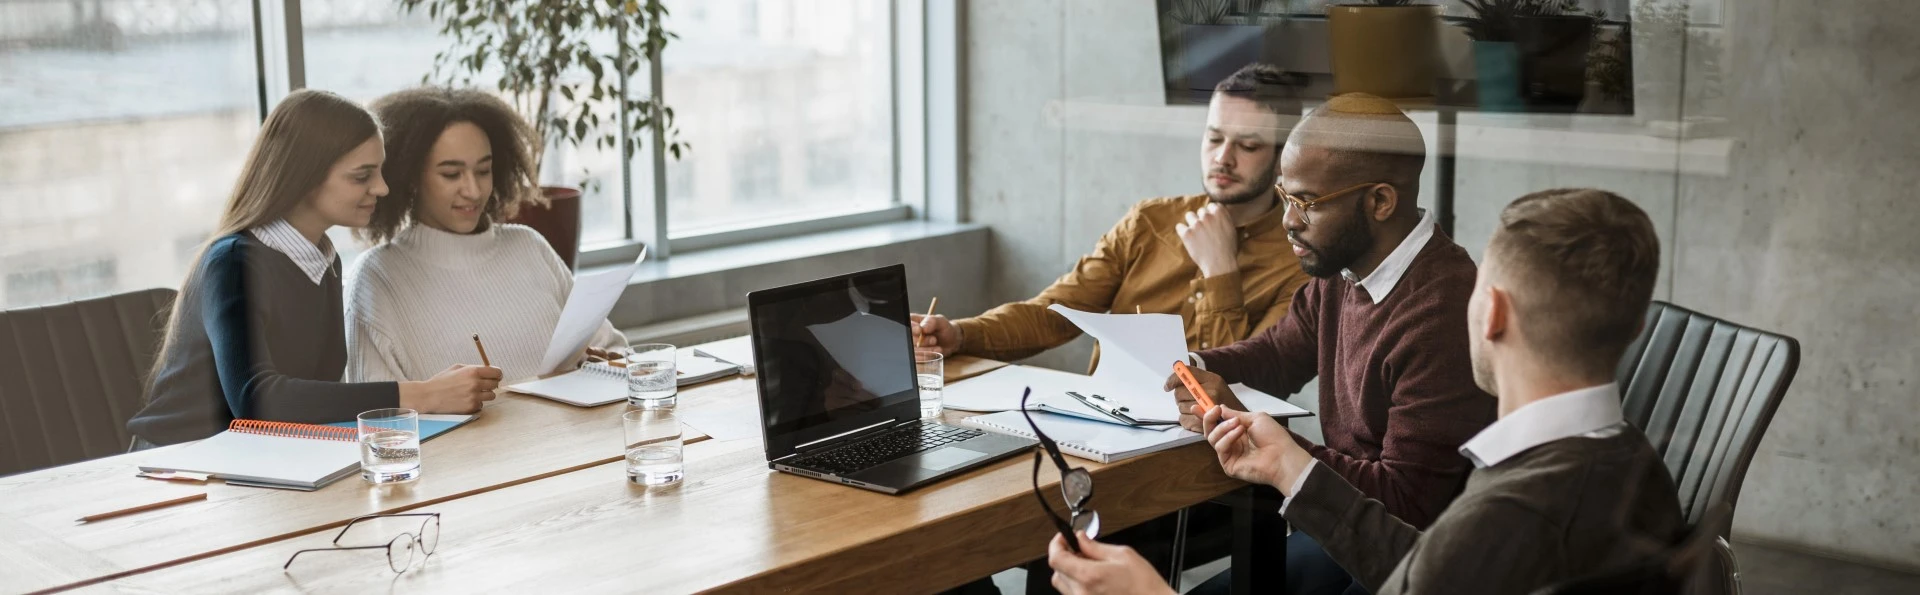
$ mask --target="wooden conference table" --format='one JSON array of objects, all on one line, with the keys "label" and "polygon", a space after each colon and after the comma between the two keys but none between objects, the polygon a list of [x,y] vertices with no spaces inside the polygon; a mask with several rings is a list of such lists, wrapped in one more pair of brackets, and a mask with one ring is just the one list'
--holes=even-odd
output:
[{"label": "wooden conference table", "polygon": [[[757,439],[713,440],[689,426],[685,482],[652,490],[625,482],[619,404],[587,409],[505,392],[478,419],[429,443],[423,450],[424,478],[402,486],[374,487],[351,477],[314,492],[166,482],[134,477],[138,464],[163,448],[0,478],[0,593],[74,589],[157,592],[582,590],[667,592],[724,591],[843,591],[934,592],[1041,557],[1053,530],[1031,495],[1031,455],[1018,456],[901,496],[890,496],[770,471]],[[1094,504],[1108,533],[1245,487],[1221,473],[1210,448],[1198,444],[1110,464],[1071,459],[1093,472],[1098,488]],[[435,556],[404,574],[393,574],[379,550],[303,555],[291,569],[281,570],[289,555],[300,549],[330,547],[339,527],[360,514],[406,511],[441,513],[442,529]],[[680,410],[756,416],[753,379],[732,378],[681,389]],[[386,519],[355,525],[341,545],[381,544],[421,522]],[[203,492],[209,500],[78,525],[78,517]],[[949,382],[976,376],[1006,364],[958,356],[947,363]],[[1041,471],[1043,486],[1058,483],[1050,464]],[[1064,510],[1056,490],[1047,490],[1057,510]],[[949,423],[969,414],[948,411]]]}]

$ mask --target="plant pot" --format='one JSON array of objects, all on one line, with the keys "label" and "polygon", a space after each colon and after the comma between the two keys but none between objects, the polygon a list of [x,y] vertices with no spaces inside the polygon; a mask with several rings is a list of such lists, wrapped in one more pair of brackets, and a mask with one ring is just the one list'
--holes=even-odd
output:
[{"label": "plant pot", "polygon": [[1264,43],[1265,27],[1258,25],[1205,25],[1183,24],[1178,26],[1178,80],[1183,80],[1189,90],[1206,92],[1210,95],[1215,86],[1241,68],[1260,59]]},{"label": "plant pot", "polygon": [[1513,42],[1483,41],[1473,41],[1472,48],[1477,80],[1477,104],[1478,110],[1492,112],[1525,112],[1525,105],[1520,94],[1520,62],[1517,47]]},{"label": "plant pot", "polygon": [[1546,16],[1542,17],[1516,17],[1515,22],[1515,42],[1520,58],[1521,95],[1530,111],[1549,112],[1574,112],[1585,97],[1587,79],[1587,60],[1593,40],[1593,20],[1583,16]]},{"label": "plant pot", "polygon": [[540,233],[552,247],[569,269],[574,269],[577,259],[581,226],[581,190],[569,187],[541,186],[540,191],[547,202],[545,206],[523,205],[517,214],[506,222],[525,225]]},{"label": "plant pot", "polygon": [[1438,65],[1438,34],[1441,7],[1433,5],[1384,6],[1336,5],[1327,7],[1330,60],[1336,94],[1363,92],[1391,99],[1431,98],[1434,94]]}]

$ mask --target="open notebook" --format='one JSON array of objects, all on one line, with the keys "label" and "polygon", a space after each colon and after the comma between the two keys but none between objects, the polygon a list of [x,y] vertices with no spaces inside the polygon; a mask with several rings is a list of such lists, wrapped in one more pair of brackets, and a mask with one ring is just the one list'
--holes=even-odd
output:
[{"label": "open notebook", "polygon": [[[1145,387],[1120,385],[1102,378],[1021,365],[1010,365],[945,388],[944,407],[948,409],[981,412],[1011,411],[1019,408],[1021,396],[1028,387],[1034,391],[1027,404],[1031,409],[1110,423],[1123,423],[1105,411],[1125,407],[1129,418],[1152,425],[1163,425],[1150,422],[1177,422],[1179,413],[1172,396],[1159,385]],[[1311,412],[1283,400],[1240,384],[1229,387],[1245,408],[1279,418],[1310,416]],[[1068,396],[1069,392],[1080,393],[1098,406]]]},{"label": "open notebook", "polygon": [[[1040,412],[1031,414],[1034,421],[1050,438],[1056,441],[1065,454],[1100,462],[1108,463],[1203,441],[1205,436],[1173,426],[1165,428],[1136,428],[1078,417]],[[998,413],[970,417],[960,421],[961,425],[976,427],[999,433],[1037,440],[1021,411],[1006,411]]]},{"label": "open notebook", "polygon": [[[316,490],[357,471],[360,463],[357,422],[339,422],[321,425],[245,420],[234,420],[226,431],[151,459],[139,467],[142,472],[183,472],[204,474],[224,480],[227,484],[309,491]],[[420,441],[424,442],[473,420],[473,415],[428,415],[420,415]]]},{"label": "open notebook", "polygon": [[[508,386],[509,390],[546,398],[581,407],[593,407],[626,400],[628,391],[628,375],[625,369],[617,365],[599,362],[589,362],[570,372],[546,378],[526,381]],[[682,387],[727,377],[740,373],[738,366],[703,355],[690,347],[676,350],[677,385]]]},{"label": "open notebook", "polygon": [[360,462],[357,430],[324,425],[298,424],[235,419],[227,430],[206,439],[155,457],[139,467],[144,472],[174,471],[207,474],[232,484],[314,491],[356,472]]}]

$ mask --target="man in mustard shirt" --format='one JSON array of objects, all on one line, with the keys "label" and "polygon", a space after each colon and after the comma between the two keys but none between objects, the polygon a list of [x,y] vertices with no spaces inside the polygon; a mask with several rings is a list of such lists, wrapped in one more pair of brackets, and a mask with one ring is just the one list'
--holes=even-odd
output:
[{"label": "man in mustard shirt", "polygon": [[1289,126],[1300,115],[1300,104],[1276,67],[1253,63],[1216,85],[1200,147],[1204,194],[1150,199],[1138,203],[1068,272],[1033,299],[1001,305],[976,317],[949,321],[945,316],[914,316],[916,343],[926,349],[1009,361],[1027,358],[1075,339],[1082,332],[1066,319],[1046,309],[1054,304],[1091,312],[1179,314],[1184,320],[1188,350],[1201,350],[1241,341],[1276,323],[1287,313],[1293,294],[1309,280],[1290,250],[1274,185],[1278,172],[1278,156]]}]

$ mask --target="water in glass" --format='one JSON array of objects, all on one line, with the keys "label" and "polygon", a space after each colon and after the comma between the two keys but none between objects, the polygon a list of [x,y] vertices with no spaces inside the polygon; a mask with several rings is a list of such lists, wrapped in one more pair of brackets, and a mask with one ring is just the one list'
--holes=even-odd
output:
[{"label": "water in glass", "polygon": [[940,417],[942,409],[943,378],[941,374],[917,374],[917,381],[919,392],[922,419],[936,419]]},{"label": "water in glass", "polygon": [[398,430],[379,430],[362,435],[360,439],[363,476],[367,481],[374,483],[388,483],[409,481],[417,478],[421,467],[420,446],[417,432]]},{"label": "water in glass", "polygon": [[627,472],[629,481],[636,484],[652,486],[673,484],[680,481],[684,475],[683,449],[676,440],[672,445],[654,444],[632,448],[626,452]]}]

